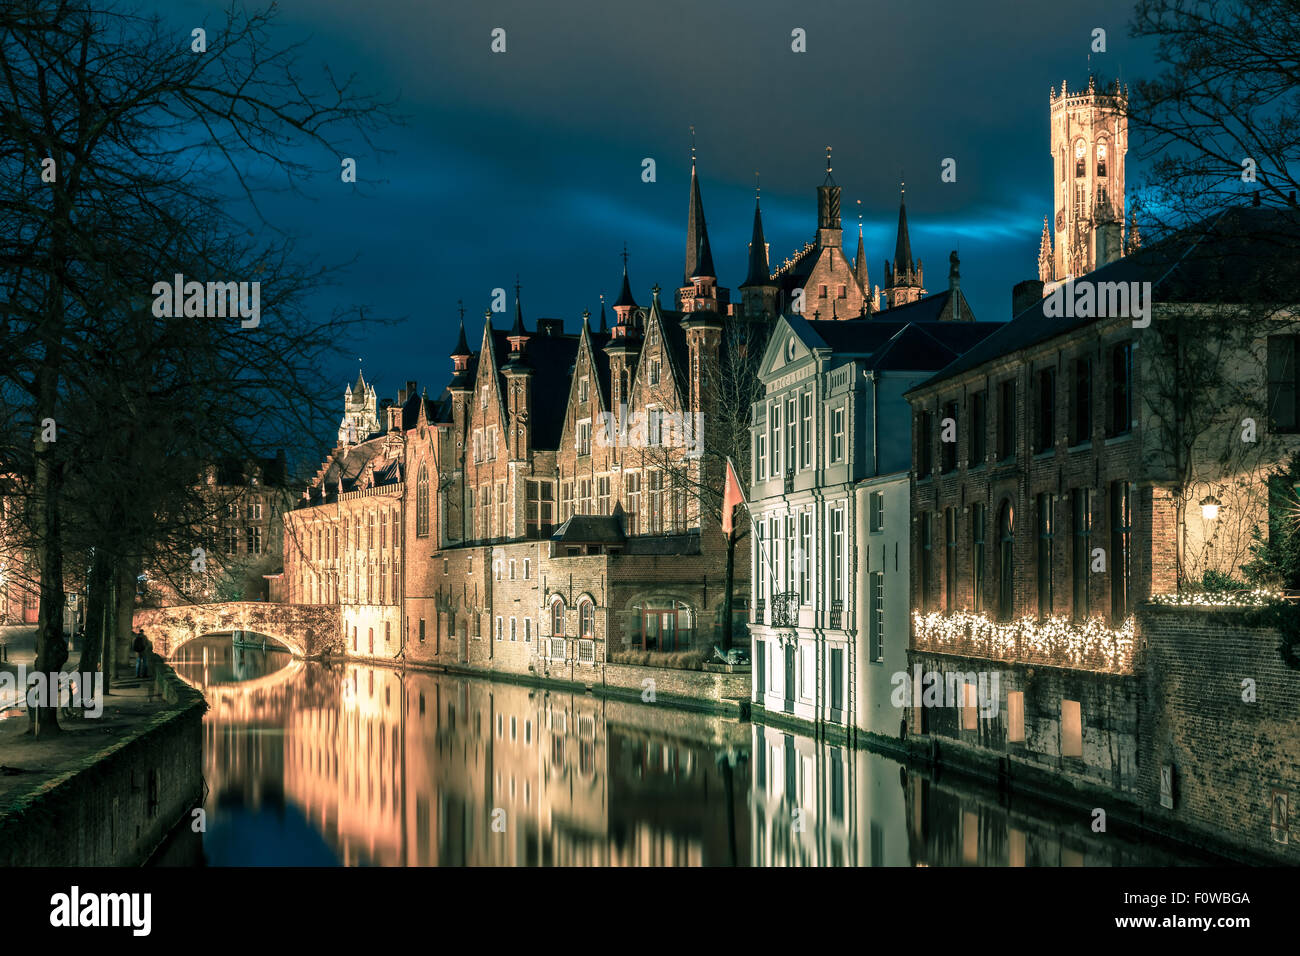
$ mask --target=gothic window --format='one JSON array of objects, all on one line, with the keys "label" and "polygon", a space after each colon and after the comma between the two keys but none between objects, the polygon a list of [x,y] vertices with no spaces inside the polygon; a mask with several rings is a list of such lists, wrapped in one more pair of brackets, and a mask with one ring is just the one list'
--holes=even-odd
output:
[{"label": "gothic window", "polygon": [[1083,140],[1077,140],[1075,147],[1075,178],[1082,178],[1086,176],[1086,145]]},{"label": "gothic window", "polygon": [[1013,514],[1010,502],[1004,502],[998,516],[998,549],[999,583],[998,618],[1002,621],[1010,621],[1014,613],[1014,537]]},{"label": "gothic window", "polygon": [[594,633],[594,607],[591,601],[584,600],[579,603],[579,637],[589,639],[593,637]]},{"label": "gothic window", "polygon": [[417,537],[426,537],[429,533],[430,500],[429,495],[429,478],[427,465],[422,465],[418,474],[416,490],[416,527]]},{"label": "gothic window", "polygon": [[552,636],[563,636],[564,632],[564,625],[565,607],[562,599],[557,597],[553,601],[551,607],[551,632]]},{"label": "gothic window", "polygon": [[1107,143],[1104,141],[1100,141],[1097,147],[1097,177],[1107,177]]}]

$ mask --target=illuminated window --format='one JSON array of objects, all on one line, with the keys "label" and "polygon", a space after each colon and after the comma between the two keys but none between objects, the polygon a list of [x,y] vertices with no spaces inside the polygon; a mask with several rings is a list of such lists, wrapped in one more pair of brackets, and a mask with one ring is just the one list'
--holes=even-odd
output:
[{"label": "illuminated window", "polygon": [[1024,693],[1020,691],[1009,691],[1007,695],[1008,725],[1008,742],[1024,742],[1025,738],[1024,721]]},{"label": "illuminated window", "polygon": [[1061,755],[1067,757],[1082,757],[1082,731],[1080,702],[1063,699],[1061,705]]}]

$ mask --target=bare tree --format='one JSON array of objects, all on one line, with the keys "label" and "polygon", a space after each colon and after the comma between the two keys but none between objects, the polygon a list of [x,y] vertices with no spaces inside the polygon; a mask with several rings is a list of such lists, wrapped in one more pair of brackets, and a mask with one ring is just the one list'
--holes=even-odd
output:
[{"label": "bare tree", "polygon": [[[0,9],[0,173],[11,189],[0,198],[0,341],[14,358],[4,393],[32,442],[11,449],[28,480],[26,519],[41,582],[36,669],[53,675],[68,659],[62,626],[67,517],[124,522],[87,535],[116,558],[132,558],[167,537],[153,524],[164,490],[174,495],[214,446],[233,454],[309,434],[319,415],[317,370],[342,327],[359,317],[312,317],[301,308],[302,295],[312,282],[287,243],[248,243],[247,215],[260,216],[256,196],[275,175],[281,188],[297,189],[320,165],[333,175],[349,134],[372,151],[369,134],[391,119],[390,105],[355,90],[355,80],[308,79],[298,65],[299,44],[278,42],[272,10],[247,14],[232,6],[220,25],[202,38],[108,0],[27,0]],[[258,281],[268,286],[257,327],[242,327],[239,317],[174,312],[165,323],[147,307],[155,282],[168,282],[177,271],[193,279]],[[96,447],[70,414],[113,395],[113,435],[172,460],[160,465],[159,495],[125,493],[155,490],[142,469],[93,472],[79,453]],[[58,729],[55,708],[32,708],[32,733]],[[124,380],[112,357],[124,353],[142,362],[135,385]],[[233,196],[219,190],[222,174],[235,184]],[[188,520],[186,510],[161,508],[162,513]],[[113,465],[139,465],[128,453]],[[132,529],[117,546],[120,526]]]},{"label": "bare tree", "polygon": [[[670,487],[687,490],[689,498],[699,502],[701,524],[722,522],[727,462],[732,461],[743,491],[748,494],[753,407],[764,391],[758,370],[771,328],[764,322],[725,318],[723,324],[716,362],[707,362],[701,370],[703,410],[699,423],[685,422],[683,441],[649,444],[643,455],[644,460],[665,473]],[[730,649],[733,642],[733,613],[736,547],[748,534],[748,524],[738,507],[726,545],[722,650]],[[688,453],[681,453],[684,444]]]}]

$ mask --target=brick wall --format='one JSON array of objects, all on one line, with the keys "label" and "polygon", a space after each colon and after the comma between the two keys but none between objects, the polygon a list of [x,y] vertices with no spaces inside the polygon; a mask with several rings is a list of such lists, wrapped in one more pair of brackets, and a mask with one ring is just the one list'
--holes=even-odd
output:
[{"label": "brick wall", "polygon": [[[998,674],[998,704],[995,716],[978,715],[973,729],[963,729],[962,709],[950,707],[912,708],[909,724],[913,729],[1008,758],[1012,777],[1017,764],[1047,770],[1073,781],[1100,785],[1125,793],[1135,793],[1139,787],[1138,752],[1141,687],[1136,676],[1106,674],[1042,665],[1033,666],[912,650],[909,656],[912,668],[920,665],[923,674],[929,671]],[[1082,756],[1062,755],[1062,700],[1078,701],[1081,721]],[[1009,740],[1008,693],[1023,693],[1023,743]]]},{"label": "brick wall", "polygon": [[[1143,808],[1171,823],[1284,862],[1300,864],[1300,672],[1286,668],[1277,650],[1281,639],[1275,630],[1246,626],[1244,611],[1145,606],[1137,613],[1144,658],[1141,772],[1139,790]],[[1276,794],[1283,794],[1289,805],[1287,843],[1275,842],[1270,811]],[[1173,765],[1174,808],[1160,811],[1161,765]],[[1255,701],[1243,701],[1243,681],[1254,681]]]}]

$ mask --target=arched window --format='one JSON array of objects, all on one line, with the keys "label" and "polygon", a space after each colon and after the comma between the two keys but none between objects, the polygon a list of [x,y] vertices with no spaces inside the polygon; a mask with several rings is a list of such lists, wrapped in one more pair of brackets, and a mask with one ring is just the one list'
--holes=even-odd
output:
[{"label": "arched window", "polygon": [[1081,178],[1086,176],[1086,145],[1082,139],[1076,141],[1075,150],[1075,178]]},{"label": "arched window", "polygon": [[563,600],[557,597],[553,601],[551,607],[552,622],[551,631],[552,636],[564,636],[564,631],[565,609]]},{"label": "arched window", "polygon": [[430,510],[429,493],[429,481],[427,465],[422,464],[417,478],[416,495],[416,532],[418,537],[426,537],[429,533],[429,514]]},{"label": "arched window", "polygon": [[1097,144],[1097,177],[1107,177],[1107,142],[1103,140]]},{"label": "arched window", "polygon": [[1002,621],[1011,621],[1014,614],[1014,515],[1011,503],[1008,501],[1003,503],[999,512],[997,525],[999,557],[998,618]]},{"label": "arched window", "polygon": [[579,637],[589,639],[594,636],[594,606],[591,601],[584,600],[579,603]]}]

